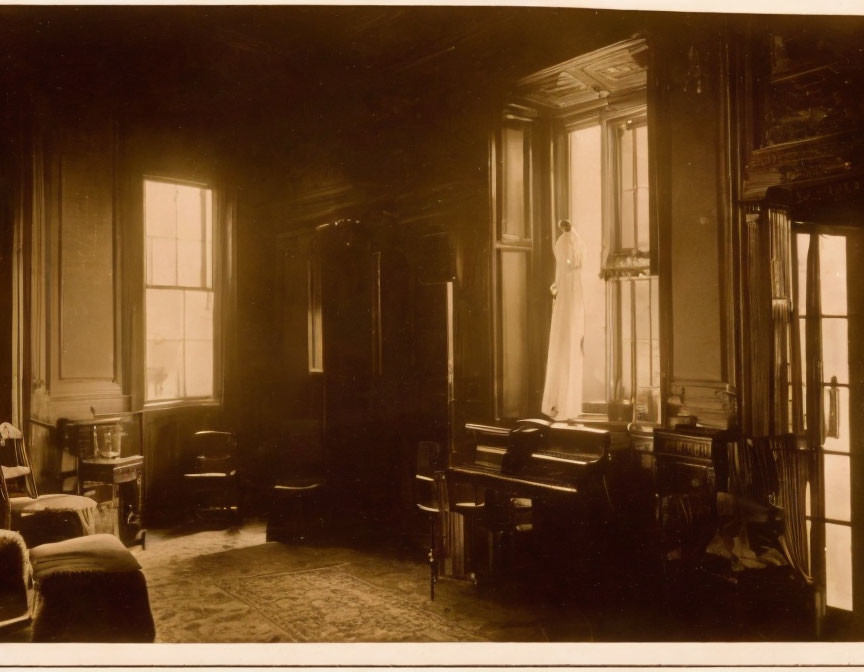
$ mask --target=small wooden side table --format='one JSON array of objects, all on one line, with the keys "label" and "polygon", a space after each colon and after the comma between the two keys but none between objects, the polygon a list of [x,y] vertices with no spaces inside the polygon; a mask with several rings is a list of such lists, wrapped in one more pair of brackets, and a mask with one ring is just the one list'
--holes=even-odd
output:
[{"label": "small wooden side table", "polygon": [[[81,494],[86,484],[108,484],[112,486],[112,498],[118,509],[121,540],[128,546],[139,544],[146,549],[146,531],[142,525],[143,497],[143,482],[144,459],[142,455],[134,455],[125,457],[109,458],[96,457],[80,459],[78,463],[78,489]],[[121,484],[134,482],[135,493],[134,502],[128,502],[122,495]],[[131,513],[126,514],[127,503],[132,507]]]}]

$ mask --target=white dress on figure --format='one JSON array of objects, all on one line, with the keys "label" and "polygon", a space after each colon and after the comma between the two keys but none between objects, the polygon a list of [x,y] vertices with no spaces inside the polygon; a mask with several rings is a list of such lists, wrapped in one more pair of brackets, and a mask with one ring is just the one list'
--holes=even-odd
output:
[{"label": "white dress on figure", "polygon": [[554,299],[552,312],[542,412],[555,420],[562,421],[577,417],[582,413],[583,341],[585,327],[581,269],[584,246],[581,237],[572,229],[561,234],[554,245],[557,293]]}]

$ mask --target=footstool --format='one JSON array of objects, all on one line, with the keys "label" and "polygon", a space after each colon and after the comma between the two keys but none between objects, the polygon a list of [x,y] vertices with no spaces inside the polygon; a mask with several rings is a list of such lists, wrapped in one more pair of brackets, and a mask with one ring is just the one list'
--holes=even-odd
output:
[{"label": "footstool", "polygon": [[266,531],[266,540],[284,542],[302,541],[315,532],[320,531],[323,526],[322,496],[323,490],[322,484],[313,480],[304,480],[300,479],[292,482],[283,482],[272,487],[271,491]]},{"label": "footstool", "polygon": [[105,534],[96,534],[43,545],[31,549],[29,554],[34,586],[33,615],[33,641],[44,642],[152,642],[155,637],[155,628],[150,608],[145,578],[136,559],[116,536]]}]

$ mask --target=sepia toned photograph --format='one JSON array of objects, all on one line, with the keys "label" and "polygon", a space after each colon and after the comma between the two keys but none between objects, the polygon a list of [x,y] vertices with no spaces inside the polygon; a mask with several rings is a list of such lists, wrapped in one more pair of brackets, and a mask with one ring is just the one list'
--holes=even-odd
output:
[{"label": "sepia toned photograph", "polygon": [[846,643],[864,640],[864,265],[864,168],[864,11],[861,16],[758,14],[562,6],[250,5],[0,5],[0,604],[0,647],[29,643],[317,644],[572,643]]}]

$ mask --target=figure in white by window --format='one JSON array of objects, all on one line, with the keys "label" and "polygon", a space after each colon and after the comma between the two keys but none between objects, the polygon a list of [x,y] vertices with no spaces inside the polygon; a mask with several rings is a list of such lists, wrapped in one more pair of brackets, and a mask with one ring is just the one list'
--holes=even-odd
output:
[{"label": "figure in white by window", "polygon": [[542,410],[544,414],[558,421],[565,421],[579,416],[582,412],[583,345],[585,326],[581,270],[584,248],[583,241],[568,219],[559,221],[561,233],[554,245],[556,268],[555,283],[550,287],[553,297],[553,305]]}]

